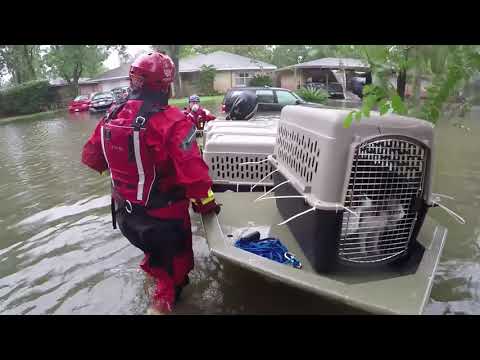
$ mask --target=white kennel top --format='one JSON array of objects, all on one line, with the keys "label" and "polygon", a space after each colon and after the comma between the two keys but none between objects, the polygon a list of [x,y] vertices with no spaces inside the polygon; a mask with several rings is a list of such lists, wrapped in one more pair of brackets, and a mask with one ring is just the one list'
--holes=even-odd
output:
[{"label": "white kennel top", "polygon": [[[360,122],[354,121],[349,128],[344,128],[344,120],[348,114],[349,110],[316,108],[303,106],[285,106],[282,111],[275,144],[274,155],[269,157],[272,163],[306,199],[313,206],[322,201],[328,209],[344,202],[352,170],[353,159],[360,146],[382,135],[384,140],[397,139],[403,136],[407,141],[402,140],[399,146],[408,146],[408,142],[417,143],[429,150],[433,150],[433,125],[426,121],[392,114],[380,116],[374,113],[368,118],[362,118]],[[378,165],[393,167],[388,162],[398,160],[402,150],[391,147],[387,149],[373,150],[377,152],[361,156],[370,156]],[[431,158],[425,163],[428,168],[420,171],[426,172],[425,191],[430,201],[430,193],[432,173],[431,165],[433,162]],[[428,151],[429,157],[434,152]]]}]

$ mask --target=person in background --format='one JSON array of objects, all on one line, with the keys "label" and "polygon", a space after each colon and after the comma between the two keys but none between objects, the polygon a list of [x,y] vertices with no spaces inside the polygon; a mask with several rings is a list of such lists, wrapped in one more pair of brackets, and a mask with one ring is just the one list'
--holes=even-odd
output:
[{"label": "person in background", "polygon": [[199,130],[203,130],[205,123],[217,119],[214,115],[210,113],[210,111],[200,106],[200,97],[197,95],[191,95],[188,99],[188,106],[184,110],[187,117],[191,119],[197,128]]},{"label": "person in background", "polygon": [[144,252],[145,256],[139,267],[155,279],[156,287],[153,296],[151,309],[154,313],[165,314],[173,310],[182,290],[189,282],[188,274],[193,268],[192,236],[189,209],[190,202],[196,213],[219,213],[220,207],[216,203],[211,188],[212,182],[208,174],[208,167],[201,157],[195,138],[196,128],[180,109],[168,105],[168,100],[171,95],[171,87],[175,74],[175,65],[167,55],[155,52],[138,57],[132,64],[129,73],[131,90],[126,101],[113,108],[100,121],[83,148],[82,163],[101,173],[108,169],[111,177],[112,197],[111,207],[113,227],[119,226],[121,232],[132,244]]}]

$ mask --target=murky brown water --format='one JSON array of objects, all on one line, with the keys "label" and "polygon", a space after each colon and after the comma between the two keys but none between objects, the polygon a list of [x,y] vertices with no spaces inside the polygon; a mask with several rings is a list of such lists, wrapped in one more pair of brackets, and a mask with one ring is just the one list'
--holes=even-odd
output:
[{"label": "murky brown water", "polygon": [[[125,240],[119,231],[112,229],[109,210],[109,182],[107,177],[98,175],[80,163],[81,149],[100,116],[85,114],[67,114],[46,120],[32,121],[18,121],[0,125],[0,204],[0,254],[0,314],[144,314],[148,306],[148,298],[145,292],[145,277],[138,267],[143,255]],[[460,225],[436,208],[430,213],[450,229],[447,242],[426,313],[480,313],[480,146],[478,140],[480,133],[480,108],[473,111],[466,123],[471,129],[470,133],[454,127],[445,121],[437,128],[437,166],[435,188],[437,192],[455,196],[457,200],[448,202],[450,206],[466,218],[468,224]],[[196,267],[191,276],[192,284],[185,289],[183,299],[175,311],[180,314],[303,313],[345,313],[351,311],[341,306],[334,306],[313,295],[276,283],[270,282],[256,275],[220,261],[210,255],[199,219],[196,215],[192,215]]]}]

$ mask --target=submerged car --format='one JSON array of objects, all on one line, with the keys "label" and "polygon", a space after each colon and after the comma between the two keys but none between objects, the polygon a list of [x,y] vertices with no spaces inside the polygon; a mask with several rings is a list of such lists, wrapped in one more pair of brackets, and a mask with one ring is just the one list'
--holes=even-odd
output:
[{"label": "submerged car", "polygon": [[91,112],[102,112],[108,110],[111,106],[112,104],[116,103],[114,95],[110,92],[101,92],[103,93],[98,93],[93,96],[91,100],[90,107],[91,108],[89,108]]},{"label": "submerged car", "polygon": [[285,105],[293,105],[306,104],[307,102],[291,91],[283,88],[265,87],[235,87],[227,91],[223,100],[221,110],[223,113],[228,112],[232,104],[232,97],[242,92],[251,92],[257,94],[258,104],[258,112],[267,111],[280,112]]},{"label": "submerged car", "polygon": [[78,112],[85,111],[89,110],[90,104],[90,99],[88,95],[80,95],[73,99],[69,105],[69,111],[72,112]]}]

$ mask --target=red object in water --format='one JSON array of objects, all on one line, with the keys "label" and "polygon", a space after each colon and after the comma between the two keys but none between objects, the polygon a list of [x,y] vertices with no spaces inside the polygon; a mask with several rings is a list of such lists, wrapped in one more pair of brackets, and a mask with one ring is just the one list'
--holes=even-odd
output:
[{"label": "red object in water", "polygon": [[88,95],[81,95],[72,100],[72,101],[69,106],[69,111],[72,112],[78,112],[85,111],[89,110],[90,104],[90,100]]}]

